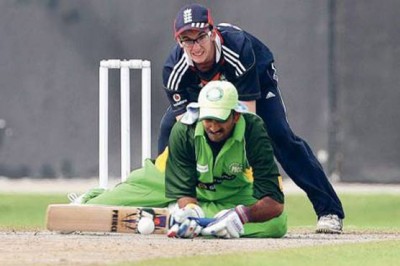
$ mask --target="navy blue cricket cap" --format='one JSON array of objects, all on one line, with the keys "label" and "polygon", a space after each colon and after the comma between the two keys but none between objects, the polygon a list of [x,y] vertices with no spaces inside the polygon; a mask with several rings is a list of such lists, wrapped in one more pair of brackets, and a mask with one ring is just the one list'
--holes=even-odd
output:
[{"label": "navy blue cricket cap", "polygon": [[183,32],[191,29],[196,30],[200,30],[208,28],[212,29],[213,25],[213,21],[212,19],[210,10],[203,6],[198,4],[189,4],[181,8],[178,13],[174,22],[175,39]]}]

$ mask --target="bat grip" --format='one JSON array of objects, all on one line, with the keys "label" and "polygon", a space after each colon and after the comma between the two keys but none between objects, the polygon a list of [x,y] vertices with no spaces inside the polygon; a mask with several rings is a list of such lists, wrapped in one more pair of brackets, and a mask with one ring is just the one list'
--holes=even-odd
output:
[{"label": "bat grip", "polygon": [[208,226],[208,225],[216,220],[215,218],[203,218],[189,217],[189,219],[195,220],[200,226],[204,227]]}]

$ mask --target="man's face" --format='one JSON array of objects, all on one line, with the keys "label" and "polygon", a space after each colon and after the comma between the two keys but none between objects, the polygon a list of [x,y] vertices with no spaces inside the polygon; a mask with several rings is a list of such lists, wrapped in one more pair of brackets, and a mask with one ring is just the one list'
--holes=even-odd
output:
[{"label": "man's face", "polygon": [[206,119],[202,121],[203,126],[206,133],[209,139],[213,142],[221,142],[225,140],[230,136],[233,129],[240,117],[240,113],[233,112],[228,118],[228,119],[222,122],[220,121],[210,119]]},{"label": "man's face", "polygon": [[208,30],[203,31],[193,30],[188,30],[179,35],[179,40],[185,51],[190,56],[194,63],[201,65],[202,64],[206,64],[214,62],[215,47],[214,44],[214,37],[212,32]]}]

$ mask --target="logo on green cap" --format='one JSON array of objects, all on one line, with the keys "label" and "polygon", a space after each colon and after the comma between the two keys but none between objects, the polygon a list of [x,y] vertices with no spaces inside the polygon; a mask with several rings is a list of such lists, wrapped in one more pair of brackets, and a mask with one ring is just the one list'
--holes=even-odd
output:
[{"label": "logo on green cap", "polygon": [[223,98],[224,94],[222,89],[218,87],[216,87],[208,91],[206,97],[209,101],[214,102],[221,100]]}]

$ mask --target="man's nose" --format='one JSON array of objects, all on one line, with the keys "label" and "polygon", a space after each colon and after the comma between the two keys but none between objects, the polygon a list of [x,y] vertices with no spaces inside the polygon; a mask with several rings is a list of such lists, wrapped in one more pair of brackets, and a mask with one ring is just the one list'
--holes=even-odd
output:
[{"label": "man's nose", "polygon": [[218,131],[220,128],[220,126],[218,122],[214,120],[210,120],[209,125],[209,129],[214,132]]},{"label": "man's nose", "polygon": [[197,40],[195,40],[193,45],[192,49],[197,49],[201,48],[201,47]]}]

